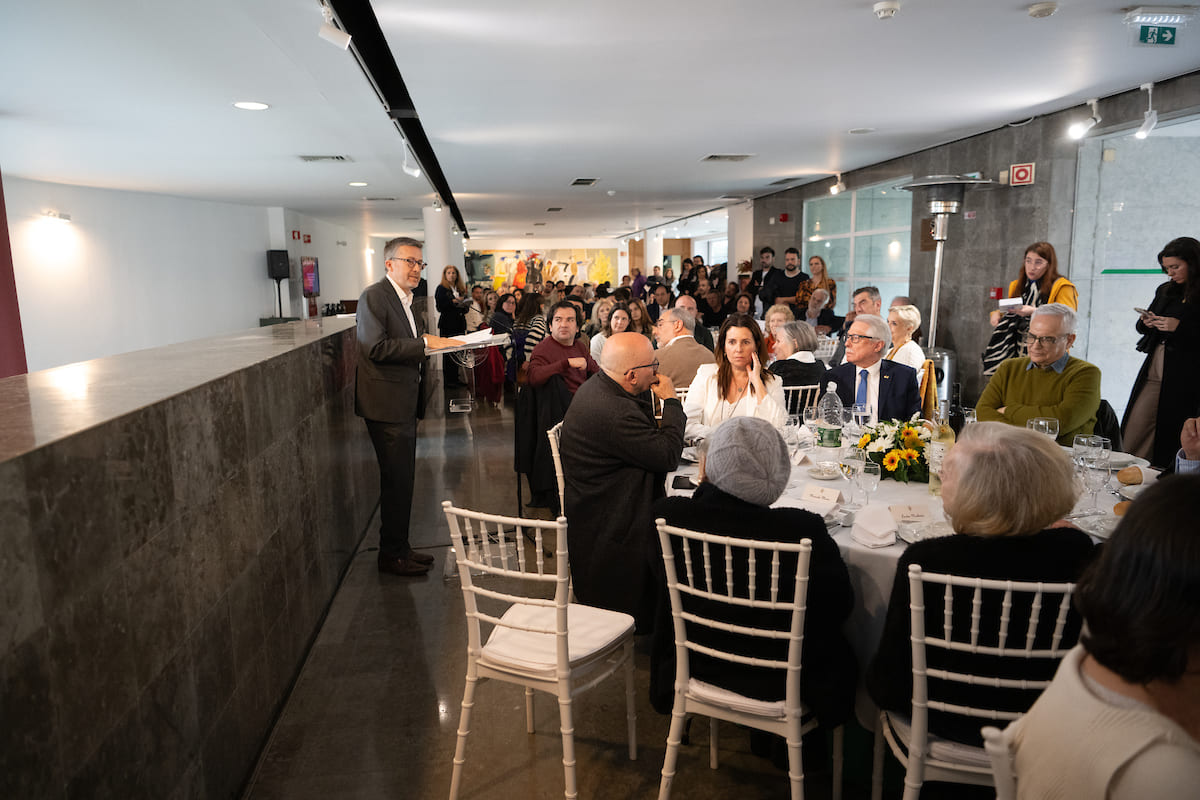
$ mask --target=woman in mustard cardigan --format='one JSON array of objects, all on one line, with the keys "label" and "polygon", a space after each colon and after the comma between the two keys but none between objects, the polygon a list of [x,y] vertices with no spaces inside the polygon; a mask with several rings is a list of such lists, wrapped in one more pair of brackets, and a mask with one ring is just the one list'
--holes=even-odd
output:
[{"label": "woman in mustard cardigan", "polygon": [[1022,355],[1021,341],[1028,328],[1030,316],[1036,307],[1049,303],[1062,303],[1074,310],[1078,310],[1078,294],[1075,285],[1059,274],[1056,253],[1052,245],[1046,242],[1036,242],[1026,248],[1019,276],[1009,284],[1008,298],[1022,297],[1022,305],[1006,312],[996,310],[991,313],[990,322],[995,329],[982,357],[985,376],[990,376],[1005,359]]}]

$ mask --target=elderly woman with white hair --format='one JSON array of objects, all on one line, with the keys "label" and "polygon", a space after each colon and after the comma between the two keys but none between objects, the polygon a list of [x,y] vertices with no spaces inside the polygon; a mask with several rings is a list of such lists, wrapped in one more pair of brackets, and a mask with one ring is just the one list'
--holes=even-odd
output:
[{"label": "elderly woman with white hair", "polygon": [[818,345],[818,338],[814,329],[805,321],[792,321],[784,324],[776,329],[777,340],[775,351],[777,360],[768,367],[769,371],[781,378],[785,387],[818,385],[824,390],[824,378],[826,369],[823,363],[816,359],[814,352]]},{"label": "elderly woman with white hair", "polygon": [[[787,447],[779,431],[766,420],[738,416],[721,424],[711,434],[701,465],[701,482],[692,497],[661,498],[652,505],[652,515],[676,527],[725,536],[795,542],[808,538],[812,543],[800,691],[806,705],[814,709],[822,726],[836,726],[848,718],[853,705],[857,668],[855,656],[841,628],[853,607],[853,591],[837,543],[831,538],[819,516],[798,508],[771,508],[788,484],[791,468]],[[785,696],[783,671],[735,664],[694,652],[688,660],[692,677],[763,701],[779,701]],[[651,704],[661,713],[669,713],[672,708],[675,654],[667,588],[663,584],[651,643]],[[768,659],[786,659],[786,641],[775,643],[736,634],[698,628],[692,641],[722,650]],[[700,601],[694,610],[705,615],[716,615],[733,624],[752,626],[764,611],[757,609],[728,610],[727,606]],[[781,557],[781,581],[792,581],[796,567],[795,555]],[[724,567],[714,571],[714,587],[725,578]],[[787,595],[791,588],[780,586],[781,594]],[[747,579],[735,574],[734,581]]]},{"label": "elderly woman with white hair", "polygon": [[[1067,453],[1049,438],[1034,431],[991,421],[966,426],[957,444],[947,453],[942,470],[942,503],[956,535],[911,544],[898,561],[882,637],[867,674],[867,689],[880,708],[908,716],[912,704],[909,566],[916,564],[927,572],[997,580],[1071,582],[1077,579],[1095,552],[1089,535],[1059,522],[1074,506],[1077,494],[1073,466]],[[1016,711],[1024,711],[1035,701],[1038,691],[1000,692],[993,688],[966,685],[945,691],[948,701],[964,706],[1002,702]],[[929,711],[930,733],[981,748],[980,719],[950,713]],[[928,649],[929,669],[969,671],[963,660],[972,656]],[[942,628],[942,586],[925,599],[931,627]],[[1010,677],[1047,681],[1054,673],[1053,663],[1037,674],[1015,672]],[[1069,642],[1079,635],[1078,617],[1072,619],[1065,632]],[[984,631],[982,636],[995,636],[995,631]],[[1042,613],[1057,614],[1056,607]]]},{"label": "elderly woman with white hair", "polygon": [[921,313],[914,305],[902,305],[893,307],[889,311],[887,320],[892,340],[892,347],[883,358],[909,366],[919,371],[922,367],[926,358],[924,351],[912,338],[914,332],[921,324]]}]

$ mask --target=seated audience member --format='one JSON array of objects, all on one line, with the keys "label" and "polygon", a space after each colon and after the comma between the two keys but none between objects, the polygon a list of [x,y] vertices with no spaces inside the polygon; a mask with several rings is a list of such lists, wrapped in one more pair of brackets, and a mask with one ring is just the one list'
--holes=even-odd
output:
[{"label": "seated audience member", "polygon": [[704,299],[700,306],[703,323],[707,327],[719,327],[724,321],[728,314],[724,299],[720,291],[715,288],[711,288]]},{"label": "seated audience member", "polygon": [[1200,473],[1200,418],[1191,418],[1184,421],[1181,433],[1181,449],[1177,452],[1175,471],[1180,474]]},{"label": "seated audience member", "polygon": [[662,283],[658,283],[652,290],[652,302],[648,304],[647,309],[649,318],[652,324],[657,322],[662,313],[670,307],[672,298],[670,291],[666,285]]},{"label": "seated audience member", "polygon": [[755,300],[753,296],[745,292],[741,292],[736,295],[732,312],[730,313],[739,313],[748,314],[754,317],[755,307]]},{"label": "seated audience member", "polygon": [[[580,602],[629,613],[637,619],[639,632],[651,632],[654,606],[653,577],[661,566],[650,508],[653,502],[665,495],[665,474],[677,467],[683,448],[684,415],[670,379],[656,372],[655,354],[648,339],[638,333],[628,332],[612,335],[602,353],[602,372],[581,387],[566,412],[560,439],[565,489],[565,514],[570,521],[570,559],[574,590]],[[662,423],[655,422],[650,391],[662,401]]]},{"label": "seated audience member", "polygon": [[1074,604],[1087,622],[1079,643],[1063,660],[1053,680],[1026,715],[1010,726],[1019,795],[1024,798],[1106,798],[1112,800],[1195,797],[1200,788],[1200,540],[1193,525],[1179,522],[1200,518],[1200,478],[1188,475],[1164,477],[1137,497],[1094,563],[1085,572],[1074,591]]},{"label": "seated audience member", "polygon": [[[888,308],[895,308],[901,306],[913,305],[910,297],[906,295],[896,295],[891,302]],[[920,345],[922,341],[922,329],[919,323],[910,336],[913,341]]]},{"label": "seated audience member", "polygon": [[841,326],[841,320],[827,304],[829,300],[829,291],[818,287],[810,296],[805,311],[804,321],[814,328],[819,335],[827,335]]},{"label": "seated audience member", "polygon": [[[769,370],[774,374],[780,377],[785,387],[817,385],[824,394],[826,366],[816,358],[814,352],[818,344],[818,339],[814,330],[806,322],[794,321],[785,324],[777,329],[778,339],[776,345],[777,360],[770,365]],[[800,413],[793,409],[789,409],[789,413]]]},{"label": "seated audience member", "polygon": [[921,313],[915,306],[909,305],[893,306],[889,311],[887,322],[890,330],[892,345],[884,359],[909,366],[920,371],[926,359],[924,351],[912,338],[912,334],[921,325]]},{"label": "seated audience member", "polygon": [[764,316],[765,337],[768,355],[768,362],[775,358],[774,350],[777,338],[776,331],[780,326],[795,319],[792,308],[784,304],[776,304],[768,308]]},{"label": "seated audience member", "polygon": [[716,348],[712,334],[701,320],[695,299],[689,294],[682,294],[676,298],[674,308],[685,311],[691,315],[696,324],[693,333],[697,342],[712,351]]},{"label": "seated audience member", "polygon": [[852,324],[846,338],[846,362],[827,371],[827,380],[836,382],[838,395],[844,406],[864,404],[870,407],[873,421],[893,419],[907,420],[920,411],[921,405],[917,372],[909,366],[882,359],[889,340],[888,327],[880,317],[868,314],[859,314]]},{"label": "seated audience member", "polygon": [[1075,312],[1066,305],[1051,303],[1035,308],[1030,318],[1028,335],[1025,340],[1028,346],[1028,356],[1008,359],[1001,364],[986,386],[977,405],[978,421],[997,421],[1019,426],[1036,417],[1051,417],[1059,420],[1059,444],[1071,445],[1076,434],[1093,434],[1100,397],[1101,374],[1098,367],[1069,355],[1069,351],[1075,340]]},{"label": "seated audience member", "polygon": [[602,353],[606,340],[615,334],[629,330],[631,323],[630,308],[624,303],[613,303],[610,309],[604,314],[605,322],[600,332],[593,336],[590,342],[590,352],[593,358],[598,364],[601,360]]},{"label": "seated audience member", "polygon": [[[927,572],[1001,580],[1067,582],[1076,580],[1094,551],[1090,536],[1071,527],[1052,527],[1074,506],[1077,491],[1071,458],[1046,436],[1026,429],[985,422],[967,426],[944,460],[942,475],[942,499],[955,535],[910,544],[898,561],[880,645],[867,672],[867,687],[873,700],[883,709],[908,716],[912,702],[909,565],[918,564]],[[982,747],[979,718],[929,711],[931,734]],[[927,649],[929,666],[967,672],[976,656]],[[964,686],[946,691],[963,705],[997,699],[991,688]],[[942,586],[927,594],[926,605],[930,627],[942,628]],[[1037,693],[1026,692],[1019,695],[1005,694],[1009,703],[1020,702],[1019,712],[1031,705]],[[1045,680],[1053,673],[1053,667],[1045,674],[1011,676]],[[956,596],[956,603],[971,603],[969,590],[964,598]],[[1067,634],[1078,635],[1077,620]],[[995,642],[996,631],[981,632]],[[1052,620],[1057,608],[1043,610]]]},{"label": "seated audience member", "polygon": [[765,369],[766,347],[758,322],[746,315],[734,314],[727,318],[719,333],[714,364],[700,366],[690,387],[684,405],[687,422],[685,436],[689,440],[706,438],[712,428],[733,417],[750,416],[764,419],[781,429],[786,417],[782,382]]},{"label": "seated audience member", "polygon": [[588,346],[577,339],[578,326],[582,312],[568,301],[560,301],[551,308],[550,337],[544,339],[534,348],[530,357],[527,374],[528,383],[534,387],[541,387],[553,376],[557,375],[562,377],[569,392],[573,395],[587,378],[599,371],[599,367],[590,354]]},{"label": "seated audience member", "polygon": [[686,311],[677,307],[664,311],[655,326],[655,331],[658,347],[659,374],[669,377],[674,386],[689,387],[700,365],[714,364],[714,356],[711,350],[698,343],[694,337],[695,319]]},{"label": "seated audience member", "polygon": [[641,333],[645,336],[652,342],[654,341],[653,326],[645,305],[642,301],[634,299],[629,301],[628,305],[631,321],[630,326],[630,330]]},{"label": "seated audience member", "polygon": [[[806,538],[812,542],[801,676],[801,700],[815,711],[821,726],[835,727],[847,719],[853,706],[858,663],[841,628],[853,608],[853,591],[839,549],[816,514],[796,508],[770,508],[787,486],[792,469],[782,434],[764,420],[742,417],[727,421],[713,431],[701,463],[701,480],[693,496],[664,498],[653,504],[652,515],[674,526],[705,533],[744,538],[797,542]],[[776,701],[784,698],[784,671],[736,664],[697,653],[689,654],[691,677],[761,700]],[[659,608],[652,638],[651,703],[661,714],[672,710],[675,653],[669,599],[665,585],[660,588]],[[786,661],[787,641],[774,643],[696,626],[692,641],[747,656]],[[708,601],[685,600],[685,608],[738,625],[753,626],[770,612],[757,609],[736,609]],[[780,594],[789,597],[796,568],[795,554],[780,555]],[[725,565],[713,564],[714,590],[724,592]],[[770,561],[759,563],[759,585],[766,591]],[[744,584],[747,574],[735,574],[734,581]],[[683,564],[681,547],[675,563]]]},{"label": "seated audience member", "polygon": [[881,315],[882,299],[879,289],[874,286],[864,286],[853,290],[851,308],[843,319],[843,323],[839,336],[839,343],[830,363],[835,366],[846,362],[845,341],[851,325],[858,315]]}]

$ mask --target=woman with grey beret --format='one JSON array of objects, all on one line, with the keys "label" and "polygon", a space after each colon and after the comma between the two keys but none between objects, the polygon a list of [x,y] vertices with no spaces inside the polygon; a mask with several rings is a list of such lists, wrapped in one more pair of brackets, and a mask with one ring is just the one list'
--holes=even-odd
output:
[{"label": "woman with grey beret", "polygon": [[[779,431],[769,422],[755,417],[735,417],[720,424],[707,439],[708,449],[702,463],[701,482],[692,497],[671,497],[658,500],[652,508],[654,518],[663,518],[671,525],[707,533],[751,539],[797,542],[806,538],[812,541],[801,685],[802,701],[816,712],[821,726],[836,726],[848,718],[853,706],[857,667],[854,654],[841,629],[853,606],[853,590],[838,548],[819,516],[798,508],[770,508],[787,486],[791,469],[787,447]],[[784,699],[784,678],[781,671],[732,664],[694,652],[690,659],[692,677],[766,702]],[[651,699],[656,711],[670,713],[675,669],[672,625],[666,586],[660,569],[662,583],[651,653]],[[715,648],[762,658],[786,658],[786,642],[768,642],[721,631],[698,630],[693,640]],[[718,616],[734,624],[754,625],[757,615],[767,613],[756,609],[716,610],[693,598],[698,613]],[[794,580],[796,564],[794,554],[789,563],[781,562],[785,575]],[[779,587],[786,595],[791,587]]]}]

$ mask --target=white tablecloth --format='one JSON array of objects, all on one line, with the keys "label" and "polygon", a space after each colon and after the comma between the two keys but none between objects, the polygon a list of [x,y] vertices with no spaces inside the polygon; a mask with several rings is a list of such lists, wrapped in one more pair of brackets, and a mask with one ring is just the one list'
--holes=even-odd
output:
[{"label": "white tablecloth", "polygon": [[[899,540],[893,545],[880,548],[869,548],[852,539],[850,527],[834,527],[829,531],[844,558],[855,595],[855,605],[844,629],[858,659],[861,674],[855,712],[861,725],[873,731],[878,710],[865,691],[863,676],[877,647],[883,628],[897,563],[907,545]],[[928,485],[923,483],[903,483],[884,478],[870,498],[871,505],[927,505],[932,519],[943,522],[945,518],[940,496],[930,496]],[[774,507],[800,507],[799,499],[809,484],[838,488],[846,494],[851,485],[844,480],[818,481],[808,475],[812,462],[806,460],[801,466],[793,467],[789,485]],[[1080,519],[1076,524],[1087,530],[1110,531],[1115,521],[1110,509],[1119,499],[1106,492],[1099,496],[1099,506],[1108,510],[1102,517]],[[667,490],[670,495],[690,495],[691,491],[672,488],[675,475],[687,475],[694,480],[698,470],[695,464],[686,464],[667,477]],[[1075,509],[1082,510],[1090,503],[1089,495],[1082,494]]]}]

